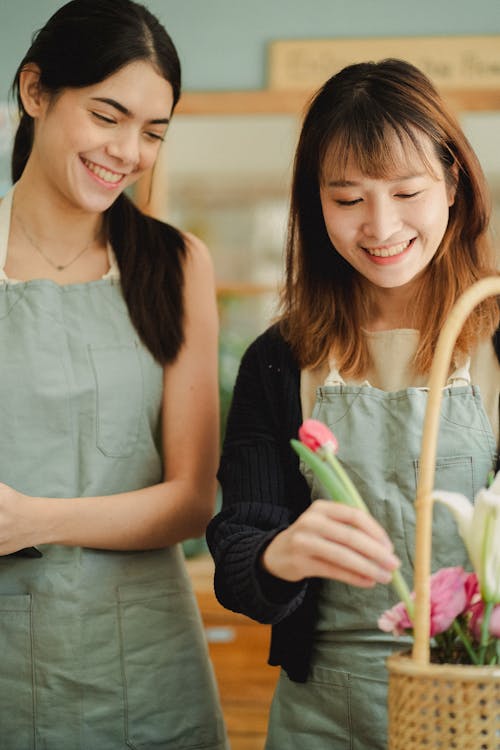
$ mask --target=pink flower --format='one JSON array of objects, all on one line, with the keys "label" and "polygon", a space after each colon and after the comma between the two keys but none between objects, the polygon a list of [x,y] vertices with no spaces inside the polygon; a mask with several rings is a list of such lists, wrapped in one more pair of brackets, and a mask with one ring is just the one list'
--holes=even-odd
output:
[{"label": "pink flower", "polygon": [[484,603],[481,597],[479,583],[476,573],[470,573],[467,577],[465,584],[466,598],[466,605],[465,610],[470,618],[468,624],[469,629],[476,639],[480,638],[481,623],[484,610]]},{"label": "pink flower", "polygon": [[474,607],[481,598],[480,591],[479,582],[476,573],[468,573],[465,583],[465,590],[467,602],[466,605],[466,609]]},{"label": "pink flower", "polygon": [[302,443],[315,453],[321,449],[332,453],[336,453],[338,448],[338,443],[336,438],[327,426],[323,423],[317,420],[307,418],[299,429],[299,437]]},{"label": "pink flower", "polygon": [[378,619],[378,627],[385,632],[391,632],[396,636],[404,635],[405,631],[412,628],[412,624],[409,618],[406,607],[403,602],[400,602],[390,609],[385,611]]},{"label": "pink flower", "polygon": [[[443,632],[449,628],[455,618],[465,610],[468,601],[466,591],[466,585],[469,575],[460,567],[442,568],[430,578],[430,635],[433,636]],[[401,602],[382,614],[378,621],[379,628],[386,632],[391,632],[395,635],[401,635],[407,630],[412,628],[412,624],[409,618],[407,610],[404,604]],[[470,587],[473,582],[469,582]]]},{"label": "pink flower", "polygon": [[500,638],[500,605],[497,605],[493,610],[490,620],[489,626],[489,630],[490,634],[496,638]]},{"label": "pink flower", "polygon": [[463,612],[467,605],[466,582],[469,575],[460,567],[442,568],[432,576],[430,581],[431,593],[430,597],[431,611],[431,627],[430,632],[431,636],[441,633],[448,629],[456,617]]},{"label": "pink flower", "polygon": [[[471,615],[469,622],[469,629],[477,642],[481,640],[481,631],[485,607],[484,602],[479,595],[472,605],[467,608]],[[500,638],[500,604],[494,607],[491,615],[489,625],[489,633],[496,638]]]}]

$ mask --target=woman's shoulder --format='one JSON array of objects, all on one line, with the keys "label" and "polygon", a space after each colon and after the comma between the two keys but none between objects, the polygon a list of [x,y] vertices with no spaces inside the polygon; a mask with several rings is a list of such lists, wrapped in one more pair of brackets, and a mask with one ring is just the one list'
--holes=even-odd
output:
[{"label": "woman's shoulder", "polygon": [[245,356],[258,360],[270,369],[282,367],[298,369],[298,367],[290,346],[283,336],[278,322],[271,325],[254,340],[247,349]]},{"label": "woman's shoulder", "polygon": [[199,237],[189,232],[180,232],[186,249],[188,258],[194,263],[202,267],[213,269],[213,260],[208,247]]},{"label": "woman's shoulder", "polygon": [[276,406],[277,402],[286,401],[291,410],[291,404],[298,395],[300,386],[300,371],[291,351],[290,347],[283,337],[279,329],[279,325],[274,324],[258,336],[250,345],[245,352],[241,360],[238,376],[238,383],[239,387],[252,389],[256,388],[261,392],[266,393],[268,401]]}]

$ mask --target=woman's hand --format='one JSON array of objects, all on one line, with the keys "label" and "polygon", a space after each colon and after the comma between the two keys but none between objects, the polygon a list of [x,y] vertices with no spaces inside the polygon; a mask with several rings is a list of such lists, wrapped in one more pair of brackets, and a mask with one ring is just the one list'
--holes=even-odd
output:
[{"label": "woman's hand", "polygon": [[307,577],[323,577],[366,588],[372,587],[377,583],[389,583],[394,569],[400,566],[400,562],[393,552],[392,544],[383,528],[368,514],[361,510],[327,500],[316,500],[291,526],[277,535],[264,551],[261,562],[265,570],[275,576],[288,581],[298,581]]},{"label": "woman's hand", "polygon": [[0,556],[6,555],[35,544],[35,530],[37,526],[36,516],[38,509],[35,499],[29,497],[5,484],[0,483]]}]

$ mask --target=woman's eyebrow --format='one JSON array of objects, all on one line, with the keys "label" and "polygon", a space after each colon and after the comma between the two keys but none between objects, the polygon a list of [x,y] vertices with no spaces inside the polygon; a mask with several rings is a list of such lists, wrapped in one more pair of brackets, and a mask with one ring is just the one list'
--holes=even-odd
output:
[{"label": "woman's eyebrow", "polygon": [[[109,105],[117,109],[121,113],[128,117],[132,117],[132,112],[121,103],[113,99],[105,97],[91,97],[93,101],[98,101]],[[159,118],[148,121],[151,124],[168,124],[170,120],[169,118]]]},{"label": "woman's eyebrow", "polygon": [[[356,181],[348,180],[344,180],[334,180],[328,181],[327,186],[330,187],[355,187],[361,185],[361,183]],[[426,172],[416,172],[413,173],[401,175],[391,180],[388,180],[388,182],[395,183],[402,181],[409,180],[420,177],[425,176]]]},{"label": "woman's eyebrow", "polygon": [[360,183],[354,181],[344,180],[332,180],[328,182],[328,186],[331,187],[347,187],[356,186],[360,184]]}]

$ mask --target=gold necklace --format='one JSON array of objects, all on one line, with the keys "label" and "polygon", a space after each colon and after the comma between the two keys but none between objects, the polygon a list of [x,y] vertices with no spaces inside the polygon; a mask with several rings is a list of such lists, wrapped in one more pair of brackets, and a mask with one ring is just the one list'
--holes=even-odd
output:
[{"label": "gold necklace", "polygon": [[61,271],[65,270],[78,260],[92,245],[97,239],[98,235],[92,237],[82,249],[78,251],[76,255],[68,262],[64,264],[54,262],[34,239],[29,232],[20,216],[16,214],[15,217],[18,221],[21,228],[25,236],[34,249],[36,249],[39,253],[50,266],[56,270]]}]

